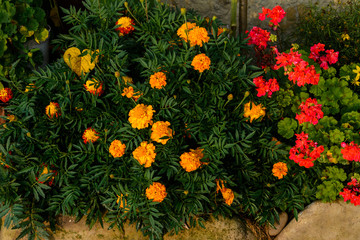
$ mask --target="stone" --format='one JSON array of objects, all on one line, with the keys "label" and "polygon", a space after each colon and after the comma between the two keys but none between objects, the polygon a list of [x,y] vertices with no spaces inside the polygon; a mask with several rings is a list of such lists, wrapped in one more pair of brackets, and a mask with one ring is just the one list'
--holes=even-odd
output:
[{"label": "stone", "polygon": [[[146,240],[149,238],[144,236],[140,231],[136,231],[135,225],[124,224],[124,233],[116,228],[108,230],[109,225],[105,223],[103,229],[99,223],[97,223],[93,226],[91,231],[85,223],[85,218],[76,223],[75,222],[75,217],[63,216],[59,218],[59,227],[50,239],[55,240],[80,240],[78,239],[89,240]],[[210,219],[204,223],[205,228],[198,227],[183,230],[177,235],[166,234],[163,240],[220,240],[224,239],[233,240],[254,240],[258,239],[241,220],[237,218],[231,219],[225,219],[221,217],[217,220],[211,216]],[[19,234],[21,230],[13,230],[2,227],[0,233],[0,240],[14,240]],[[23,238],[22,240],[28,239],[27,238]]]},{"label": "stone", "polygon": [[287,224],[288,218],[288,214],[286,212],[282,212],[279,216],[279,221],[274,224],[274,227],[276,228],[270,227],[268,227],[267,231],[270,236],[275,236],[279,234],[285,226]]},{"label": "stone", "polygon": [[287,225],[275,239],[276,240],[354,240],[359,240],[359,234],[357,230],[360,228],[360,207],[352,204],[348,204],[340,200],[333,203],[325,203],[318,201],[311,204],[300,213],[299,212],[298,221],[294,219]]},{"label": "stone", "polygon": [[219,217],[219,219],[214,219],[216,218],[212,217],[204,223],[205,229],[198,226],[194,228],[186,229],[182,230],[176,235],[172,235],[169,233],[164,236],[164,240],[195,240],[221,240],[225,239],[230,240],[254,240],[258,239],[240,219],[236,218],[231,219]]}]

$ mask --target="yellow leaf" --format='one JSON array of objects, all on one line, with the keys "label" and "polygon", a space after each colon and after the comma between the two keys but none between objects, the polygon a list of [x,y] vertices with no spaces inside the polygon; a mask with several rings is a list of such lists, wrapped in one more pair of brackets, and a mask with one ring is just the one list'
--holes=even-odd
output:
[{"label": "yellow leaf", "polygon": [[[85,51],[87,54],[83,56],[79,56],[81,53],[79,49],[75,47],[70,47],[72,48],[67,49],[63,57],[66,64],[79,76],[81,76],[81,74],[85,74],[89,72],[96,67],[95,66],[95,65],[98,61],[98,57],[97,55],[93,62],[91,59],[90,50],[87,49],[83,50],[83,54]],[[92,54],[95,52],[91,52]]]}]

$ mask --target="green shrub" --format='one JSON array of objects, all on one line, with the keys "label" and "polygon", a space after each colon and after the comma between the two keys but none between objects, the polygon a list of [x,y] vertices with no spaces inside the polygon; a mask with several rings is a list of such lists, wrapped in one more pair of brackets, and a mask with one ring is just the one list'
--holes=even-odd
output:
[{"label": "green shrub", "polygon": [[49,35],[47,28],[46,17],[45,11],[41,8],[42,2],[41,0],[29,0],[25,1],[19,0],[14,1],[10,0],[4,0],[0,2],[0,62],[0,75],[7,77],[11,68],[16,67],[17,75],[23,77],[28,73],[29,64],[33,68],[38,65],[42,64],[42,56],[38,49],[27,50],[25,46],[25,42],[33,39],[38,43],[47,39]]},{"label": "green shrub", "polygon": [[306,6],[304,11],[299,19],[299,22],[295,31],[296,41],[300,43],[302,47],[306,49],[315,44],[320,42],[326,45],[326,47],[334,49],[339,52],[339,60],[335,68],[339,68],[343,65],[358,62],[360,53],[357,47],[359,45],[360,33],[358,30],[360,21],[360,17],[359,13],[360,9],[359,1],[355,0],[351,0],[349,1],[340,1],[336,3],[331,3],[324,7],[321,7],[316,4]]},{"label": "green shrub", "polygon": [[[263,73],[240,53],[247,49],[246,40],[228,37],[216,20],[207,20],[190,12],[186,14],[154,1],[104,1],[86,0],[84,10],[68,9],[65,21],[73,25],[68,35],[63,35],[53,43],[65,50],[64,57],[28,79],[21,79],[11,70],[9,83],[15,95],[6,109],[13,120],[1,129],[1,146],[3,167],[0,171],[1,184],[0,189],[1,216],[6,215],[6,227],[11,223],[23,230],[21,235],[45,237],[43,221],[49,221],[52,227],[58,214],[74,215],[79,219],[86,216],[89,226],[105,220],[120,228],[126,221],[137,224],[138,228],[152,239],[159,238],[168,231],[178,232],[186,224],[192,226],[201,225],[208,214],[231,216],[240,211],[253,217],[261,224],[275,222],[279,211],[290,211],[295,214],[314,198],[315,187],[303,171],[298,172],[294,163],[288,163],[289,174],[281,181],[272,174],[273,164],[287,160],[285,146],[273,140],[278,110],[274,102],[248,93],[253,89],[252,79]],[[177,31],[187,21],[201,27],[193,40],[204,39],[193,46],[178,36]],[[155,161],[151,163],[154,153],[145,159],[137,160],[134,152],[146,140],[149,151],[155,147]],[[133,19],[134,28],[114,25],[121,16]],[[146,115],[136,117],[135,109],[144,105],[148,107]],[[201,62],[191,64],[197,55],[205,65],[199,71],[193,68],[202,66]],[[148,189],[150,185],[157,186],[160,193],[155,196]],[[210,68],[206,66],[206,56],[210,58]],[[151,134],[164,133],[157,137]]]}]

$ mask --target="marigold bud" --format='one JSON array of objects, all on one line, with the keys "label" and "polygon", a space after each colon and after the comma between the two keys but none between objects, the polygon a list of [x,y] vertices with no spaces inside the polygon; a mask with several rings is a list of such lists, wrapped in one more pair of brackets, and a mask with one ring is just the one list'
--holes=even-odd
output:
[{"label": "marigold bud", "polygon": [[233,99],[233,95],[231,94],[230,93],[227,97],[228,101],[234,100]]},{"label": "marigold bud", "polygon": [[216,16],[213,16],[212,20],[214,21],[218,18]]},{"label": "marigold bud", "polygon": [[120,77],[120,72],[116,71],[114,74],[115,77],[118,78]]},{"label": "marigold bud", "polygon": [[31,133],[29,132],[28,132],[25,134],[29,137],[31,137]]},{"label": "marigold bud", "polygon": [[244,97],[245,98],[249,96],[250,94],[250,92],[248,91],[246,91]]},{"label": "marigold bud", "polygon": [[125,9],[126,8],[128,8],[128,2],[124,2]]},{"label": "marigold bud", "polygon": [[113,176],[115,175],[111,174],[109,175],[110,179],[113,179],[115,177]]},{"label": "marigold bud", "polygon": [[181,8],[181,15],[185,16],[186,14],[186,8]]},{"label": "marigold bud", "polygon": [[32,52],[28,52],[28,54],[27,54],[29,58],[32,58],[33,54]]}]

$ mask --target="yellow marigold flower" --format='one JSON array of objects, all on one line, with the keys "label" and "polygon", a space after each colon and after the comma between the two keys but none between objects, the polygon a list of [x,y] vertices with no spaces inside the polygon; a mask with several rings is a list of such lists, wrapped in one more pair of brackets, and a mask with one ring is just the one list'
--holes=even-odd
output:
[{"label": "yellow marigold flower", "polygon": [[129,112],[129,117],[128,119],[131,124],[132,128],[143,129],[147,127],[153,123],[152,119],[154,111],[151,105],[148,106],[143,104],[139,104]]},{"label": "yellow marigold flower", "polygon": [[9,122],[13,122],[17,120],[16,116],[14,115],[9,115],[8,117],[7,115],[7,120],[8,118]]},{"label": "yellow marigold flower", "polygon": [[116,25],[121,25],[115,29],[115,30],[119,32],[119,36],[123,36],[132,32],[135,28],[133,27],[135,24],[134,20],[128,17],[122,17],[117,20]]},{"label": "yellow marigold flower", "polygon": [[203,46],[203,43],[207,43],[208,42],[210,38],[209,38],[207,30],[205,28],[197,26],[190,31],[189,30],[188,36],[190,43],[190,45],[191,47],[197,45],[201,47]]},{"label": "yellow marigold flower", "polygon": [[53,118],[55,116],[56,118],[61,115],[60,108],[59,104],[54,102],[50,102],[50,104],[45,108],[45,112],[46,114],[49,118]]},{"label": "yellow marigold flower", "polygon": [[94,78],[90,79],[92,80],[87,80],[85,85],[84,86],[86,90],[87,91],[94,95],[96,95],[100,96],[103,92],[103,84],[99,81]]},{"label": "yellow marigold flower", "polygon": [[131,77],[127,76],[122,76],[122,78],[126,86],[128,83],[133,83],[133,79]]},{"label": "yellow marigold flower", "polygon": [[342,37],[343,41],[348,40],[350,40],[350,36],[348,34],[344,34],[344,32],[341,36],[341,39]]},{"label": "yellow marigold flower", "polygon": [[84,132],[82,137],[84,141],[85,144],[89,143],[87,142],[91,142],[93,143],[99,139],[98,133],[99,135],[99,133],[95,131],[95,130],[90,127],[88,128],[84,131]]},{"label": "yellow marigold flower", "polygon": [[109,151],[111,155],[115,158],[119,158],[123,156],[125,152],[126,146],[127,145],[123,144],[120,140],[115,139],[111,144],[109,148]]},{"label": "yellow marigold flower", "polygon": [[[169,139],[173,136],[173,131],[168,127],[171,125],[168,121],[164,122],[165,121],[158,121],[153,124],[151,131],[151,139],[156,142],[161,143],[164,145],[166,144]],[[162,137],[166,137],[166,136],[170,138],[165,139],[161,139]]]},{"label": "yellow marigold flower", "polygon": [[280,162],[276,163],[273,166],[272,172],[274,176],[278,178],[278,179],[282,179],[283,177],[287,175],[288,168],[287,167],[286,163]]},{"label": "yellow marigold flower", "polygon": [[31,83],[30,84],[26,86],[25,91],[25,92],[29,92],[34,91],[35,87],[35,84]]},{"label": "yellow marigold flower", "polygon": [[253,102],[250,101],[244,105],[244,116],[245,118],[250,117],[250,122],[251,124],[253,120],[265,116],[265,109],[267,109],[260,104],[256,106]]},{"label": "yellow marigold flower", "polygon": [[183,24],[177,31],[177,35],[184,40],[187,41],[188,37],[189,31],[195,27],[196,27],[196,23],[193,23],[187,22]]},{"label": "yellow marigold flower", "polygon": [[123,89],[123,93],[120,95],[125,96],[128,98],[132,98],[134,94],[134,90],[133,87],[129,86],[131,87],[128,87]]},{"label": "yellow marigold flower", "polygon": [[196,55],[193,60],[191,64],[194,68],[194,69],[199,71],[201,73],[205,70],[209,70],[210,68],[211,61],[210,58],[205,55],[206,54],[201,53],[201,54]]},{"label": "yellow marigold flower", "polygon": [[165,86],[166,86],[166,77],[165,73],[161,72],[157,72],[150,76],[150,80],[149,82],[152,88],[155,88],[160,89]]},{"label": "yellow marigold flower", "polygon": [[180,164],[185,170],[185,171],[189,172],[197,170],[203,163],[204,165],[204,163],[200,161],[204,156],[203,152],[202,154],[203,149],[198,148],[195,150],[191,149],[191,151],[190,152],[186,152],[181,155],[180,158],[181,159]]},{"label": "yellow marigold flower", "polygon": [[153,202],[162,202],[163,200],[167,195],[166,189],[164,185],[158,182],[153,182],[153,184],[149,186],[146,190],[146,195],[149,200],[153,200]]},{"label": "yellow marigold flower", "polygon": [[144,141],[133,151],[133,157],[142,165],[146,165],[143,167],[147,168],[152,166],[151,165],[155,160],[156,155],[155,150],[155,146],[151,143]]}]

